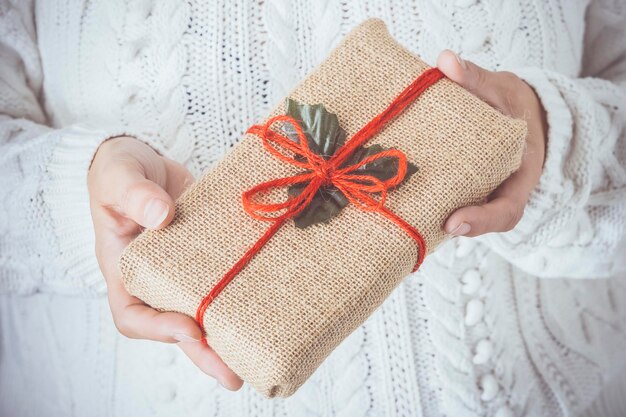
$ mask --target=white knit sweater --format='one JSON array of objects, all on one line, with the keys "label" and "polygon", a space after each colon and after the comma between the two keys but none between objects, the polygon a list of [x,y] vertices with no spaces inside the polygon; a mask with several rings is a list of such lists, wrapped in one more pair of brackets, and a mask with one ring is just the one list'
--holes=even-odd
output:
[{"label": "white knit sweater", "polygon": [[[626,309],[625,255],[626,215],[626,6],[623,0],[396,0],[142,0],[0,0],[0,293],[0,416],[375,416],[514,416],[625,415]],[[520,224],[511,232],[474,239],[452,239],[426,260],[421,270],[407,278],[377,312],[339,347],[301,390],[289,399],[266,400],[246,387],[238,393],[227,392],[197,370],[175,346],[126,339],[117,335],[106,303],[104,282],[96,263],[85,176],[96,147],[110,135],[126,133],[143,139],[169,157],[186,164],[195,175],[212,166],[239,140],[243,131],[262,116],[323,58],[342,36],[363,19],[375,16],[384,19],[397,39],[432,64],[441,50],[447,47],[491,70],[513,70],[535,88],[548,114],[549,140],[544,173]]]}]

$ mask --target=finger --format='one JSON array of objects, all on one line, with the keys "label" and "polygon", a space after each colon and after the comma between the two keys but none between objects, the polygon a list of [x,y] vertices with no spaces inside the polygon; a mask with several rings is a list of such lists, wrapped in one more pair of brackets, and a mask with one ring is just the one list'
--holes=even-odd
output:
[{"label": "finger", "polygon": [[512,230],[522,217],[524,210],[524,204],[507,197],[497,197],[484,205],[463,207],[455,211],[447,220],[444,229],[446,232],[455,236],[464,236],[473,237],[492,232],[504,232]]},{"label": "finger", "polygon": [[[174,215],[174,203],[171,196],[158,184],[146,178],[141,164],[123,161],[118,163],[110,170],[107,183],[103,187],[104,203],[113,207],[138,224],[146,228],[155,229],[163,228],[170,222]],[[165,171],[165,167],[161,168]]]},{"label": "finger", "polygon": [[506,114],[510,113],[510,106],[508,102],[509,84],[516,78],[513,74],[496,72],[489,71],[469,61],[463,59],[453,52],[449,50],[445,50],[439,56],[437,62],[438,68],[450,79],[484,100],[489,104]]},{"label": "finger", "polygon": [[221,385],[230,390],[237,390],[242,387],[243,382],[219,357],[211,348],[199,342],[191,341],[184,341],[178,344],[181,349],[192,361],[195,365],[208,375],[217,379]]},{"label": "finger", "polygon": [[107,281],[109,302],[114,322],[120,333],[129,338],[153,340],[168,343],[175,343],[185,340],[200,340],[202,333],[196,322],[188,316],[180,313],[172,312],[160,312],[150,307],[137,298],[129,294],[119,280]]}]

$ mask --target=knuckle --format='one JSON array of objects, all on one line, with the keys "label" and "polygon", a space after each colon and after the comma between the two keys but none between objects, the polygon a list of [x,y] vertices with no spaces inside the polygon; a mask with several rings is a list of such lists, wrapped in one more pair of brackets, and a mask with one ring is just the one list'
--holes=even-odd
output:
[{"label": "knuckle", "polygon": [[486,85],[487,81],[487,72],[481,68],[475,67],[474,70],[474,82],[473,89],[478,90],[482,88]]},{"label": "knuckle", "polygon": [[114,315],[113,319],[115,326],[120,334],[124,336],[129,338],[133,338],[132,326],[128,318],[124,315]]},{"label": "knuckle", "polygon": [[472,222],[471,229],[471,233],[475,235],[481,235],[493,231],[493,215],[491,211],[485,206],[477,206],[473,216],[472,216],[476,220]]},{"label": "knuckle", "polygon": [[146,189],[146,185],[144,181],[140,182],[135,182],[125,185],[120,192],[119,197],[118,205],[122,212],[127,216],[131,214],[136,207],[140,202],[138,198],[141,200],[141,196],[145,193]]},{"label": "knuckle", "polygon": [[498,107],[501,112],[510,116],[518,116],[519,111],[516,111],[517,105],[520,95],[520,85],[521,79],[516,75],[508,71],[498,72],[498,80],[496,84],[496,88],[498,97]]},{"label": "knuckle", "polygon": [[519,206],[515,213],[515,217],[514,217],[516,226],[522,219],[524,214],[525,208],[522,204],[521,206]]},{"label": "knuckle", "polygon": [[129,209],[131,206],[131,197],[135,194],[136,186],[133,184],[126,186],[120,191],[118,204],[119,208],[126,214],[128,214]]},{"label": "knuckle", "polygon": [[512,96],[514,95],[509,88],[499,88],[499,104],[498,108],[503,114],[514,117],[517,114]]},{"label": "knuckle", "polygon": [[96,258],[98,261],[103,260],[106,258],[106,250],[104,246],[98,242],[97,241],[94,247],[94,250]]},{"label": "knuckle", "polygon": [[502,83],[505,87],[514,87],[519,83],[520,79],[517,75],[509,71],[502,71],[498,73],[501,79]]},{"label": "knuckle", "polygon": [[503,231],[509,231],[513,229],[517,225],[521,219],[524,211],[524,207],[516,204],[510,204],[506,209],[504,225],[503,226]]}]

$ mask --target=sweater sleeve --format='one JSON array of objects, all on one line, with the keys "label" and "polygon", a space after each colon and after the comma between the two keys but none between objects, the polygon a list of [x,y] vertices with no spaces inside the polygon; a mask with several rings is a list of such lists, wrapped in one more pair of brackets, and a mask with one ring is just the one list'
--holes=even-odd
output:
[{"label": "sweater sleeve", "polygon": [[50,127],[41,101],[43,77],[30,1],[7,3],[0,1],[0,292],[16,292],[22,294],[45,291],[67,294],[96,294],[104,291],[105,286],[94,255],[94,238],[90,212],[86,176],[91,161],[99,145],[108,138],[128,133],[119,128],[103,129],[77,124],[61,128]]},{"label": "sweater sleeve", "polygon": [[580,78],[572,78],[552,71],[535,68],[521,68],[513,71],[535,89],[546,111],[549,126],[545,166],[540,182],[532,194],[520,223],[511,232],[481,236],[481,240],[519,268],[539,277],[591,278],[612,276],[626,269],[626,143],[626,6],[619,2],[610,5],[605,0],[592,2],[587,10],[583,69]]}]

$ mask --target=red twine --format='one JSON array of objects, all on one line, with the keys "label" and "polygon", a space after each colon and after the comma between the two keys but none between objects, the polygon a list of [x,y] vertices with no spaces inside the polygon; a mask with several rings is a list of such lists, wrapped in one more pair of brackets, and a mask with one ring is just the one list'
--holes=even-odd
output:
[{"label": "red twine", "polygon": [[[422,262],[426,251],[424,239],[417,230],[384,206],[388,190],[401,182],[406,174],[407,166],[406,156],[399,150],[391,149],[370,156],[351,166],[341,167],[357,148],[361,146],[379,132],[383,127],[397,116],[425,90],[444,76],[437,68],[431,68],[424,72],[392,101],[386,109],[371,120],[364,126],[328,160],[316,154],[309,149],[305,134],[297,121],[290,116],[282,115],[270,118],[265,124],[251,126],[247,132],[258,136],[263,142],[265,149],[277,158],[292,165],[305,169],[305,173],[264,182],[255,186],[242,194],[242,204],[247,213],[255,219],[274,222],[261,237],[217,283],[201,302],[196,312],[196,320],[205,336],[203,317],[209,305],[279,229],[285,221],[297,215],[308,205],[320,187],[326,185],[333,185],[342,192],[351,203],[361,210],[379,212],[403,229],[416,241],[418,248],[418,259],[413,271],[417,270]],[[356,169],[380,158],[396,158],[398,162],[398,171],[392,178],[382,181],[370,175],[353,174]],[[254,195],[274,189],[301,183],[308,184],[298,196],[277,204],[262,204],[254,201]],[[277,122],[292,124],[299,139],[297,143],[270,128]],[[267,216],[263,213],[273,213],[285,210],[282,214],[275,216]],[[380,199],[372,198],[371,193],[380,193]],[[278,147],[291,152],[293,156],[281,152]],[[206,344],[206,336],[201,340]]]}]

